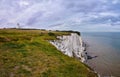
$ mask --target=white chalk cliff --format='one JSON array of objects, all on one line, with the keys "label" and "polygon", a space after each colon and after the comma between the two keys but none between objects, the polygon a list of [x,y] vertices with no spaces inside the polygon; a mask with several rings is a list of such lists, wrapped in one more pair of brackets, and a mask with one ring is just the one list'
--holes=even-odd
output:
[{"label": "white chalk cliff", "polygon": [[56,37],[60,40],[54,40],[49,42],[55,46],[55,47],[66,55],[71,56],[69,57],[74,57],[79,58],[82,62],[86,61],[87,57],[84,50],[85,46],[84,48],[83,45],[82,41],[81,36],[76,33],[71,33],[71,35],[67,35],[59,36]]}]

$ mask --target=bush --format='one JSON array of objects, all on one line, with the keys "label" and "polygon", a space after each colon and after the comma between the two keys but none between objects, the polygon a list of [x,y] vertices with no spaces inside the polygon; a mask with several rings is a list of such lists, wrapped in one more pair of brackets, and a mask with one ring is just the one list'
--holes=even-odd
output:
[{"label": "bush", "polygon": [[55,36],[55,34],[51,32],[49,32],[48,35],[51,36]]},{"label": "bush", "polygon": [[79,35],[81,35],[80,32],[76,31],[69,30],[67,31],[61,31],[64,32],[76,33]]}]

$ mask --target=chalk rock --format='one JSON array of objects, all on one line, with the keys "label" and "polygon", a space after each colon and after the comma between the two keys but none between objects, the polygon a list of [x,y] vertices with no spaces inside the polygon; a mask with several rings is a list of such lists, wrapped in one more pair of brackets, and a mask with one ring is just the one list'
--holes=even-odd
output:
[{"label": "chalk rock", "polygon": [[85,53],[84,48],[82,44],[82,41],[81,36],[76,33],[71,33],[71,35],[69,35],[57,36],[57,37],[59,40],[50,41],[50,43],[54,45],[55,47],[66,55],[71,56],[69,57],[74,57],[79,58],[82,62],[86,61],[87,57]]}]

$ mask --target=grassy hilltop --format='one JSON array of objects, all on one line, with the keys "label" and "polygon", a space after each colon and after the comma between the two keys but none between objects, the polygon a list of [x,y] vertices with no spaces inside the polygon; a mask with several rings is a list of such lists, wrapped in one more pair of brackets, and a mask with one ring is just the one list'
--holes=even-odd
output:
[{"label": "grassy hilltop", "polygon": [[96,77],[96,74],[94,73],[82,63],[78,60],[74,58],[69,57],[63,54],[59,51],[52,45],[47,41],[56,39],[56,36],[61,35],[67,35],[71,33],[69,32],[52,31],[38,30],[29,30],[11,29],[1,29],[0,32],[0,77]]}]

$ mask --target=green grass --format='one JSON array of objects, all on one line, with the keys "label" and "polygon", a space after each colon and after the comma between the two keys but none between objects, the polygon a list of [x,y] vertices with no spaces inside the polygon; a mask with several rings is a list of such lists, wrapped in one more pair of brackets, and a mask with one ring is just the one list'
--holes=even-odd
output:
[{"label": "green grass", "polygon": [[0,77],[97,77],[96,74],[91,71],[91,70],[78,60],[74,58],[69,57],[63,54],[59,51],[52,45],[47,41],[56,39],[56,36],[65,35],[67,35],[71,33],[69,32],[58,32],[52,31],[36,30],[26,30],[8,29],[1,29],[0,32]]}]

